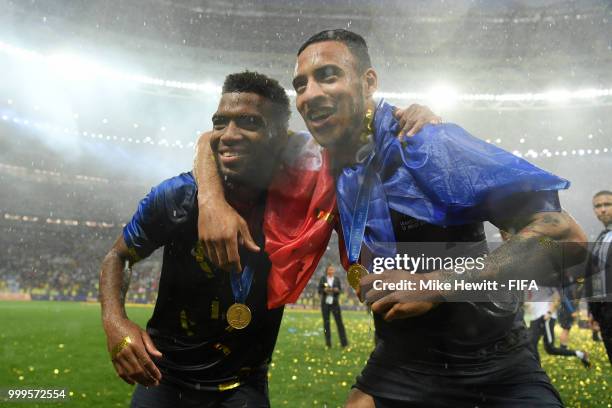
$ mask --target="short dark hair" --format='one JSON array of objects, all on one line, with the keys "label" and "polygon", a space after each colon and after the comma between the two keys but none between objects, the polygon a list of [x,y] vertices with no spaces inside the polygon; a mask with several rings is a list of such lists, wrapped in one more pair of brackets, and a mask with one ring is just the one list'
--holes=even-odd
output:
[{"label": "short dark hair", "polygon": [[222,89],[222,93],[243,92],[253,93],[261,96],[267,99],[275,105],[273,114],[282,130],[287,130],[291,112],[290,107],[290,102],[285,90],[277,81],[262,74],[248,70],[243,72],[235,73],[226,76]]},{"label": "short dark hair", "polygon": [[308,46],[315,43],[327,41],[337,41],[346,45],[357,61],[357,70],[361,73],[372,67],[371,59],[368,50],[367,44],[364,38],[358,34],[344,29],[332,29],[322,31],[312,36],[303,43],[299,49],[297,55],[299,56],[304,50]]},{"label": "short dark hair", "polygon": [[600,196],[605,195],[612,195],[612,191],[606,190],[602,190],[598,192],[593,196],[593,199]]}]

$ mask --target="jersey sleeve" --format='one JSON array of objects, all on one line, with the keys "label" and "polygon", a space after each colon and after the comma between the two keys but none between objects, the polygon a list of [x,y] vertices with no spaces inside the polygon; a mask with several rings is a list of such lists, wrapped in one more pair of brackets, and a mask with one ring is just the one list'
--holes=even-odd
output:
[{"label": "jersey sleeve", "polygon": [[560,212],[561,208],[558,191],[554,190],[542,191],[519,193],[512,194],[504,200],[500,200],[493,205],[490,210],[491,218],[492,222],[524,216],[528,216],[540,212]]},{"label": "jersey sleeve", "polygon": [[132,264],[147,257],[158,248],[165,245],[170,240],[177,229],[183,224],[188,221],[193,214],[193,209],[196,204],[195,198],[197,194],[195,183],[191,174],[185,173],[179,176],[169,179],[152,188],[148,195],[140,201],[137,210],[130,221],[123,227],[123,237],[128,248]]}]

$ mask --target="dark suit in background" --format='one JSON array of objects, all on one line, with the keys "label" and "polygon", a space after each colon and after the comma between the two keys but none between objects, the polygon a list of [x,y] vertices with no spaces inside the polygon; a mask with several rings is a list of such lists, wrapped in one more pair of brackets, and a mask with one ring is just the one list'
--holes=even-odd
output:
[{"label": "dark suit in background", "polygon": [[602,299],[600,300],[591,298],[589,302],[589,308],[594,320],[598,322],[610,363],[612,364],[612,230],[605,230],[601,232],[590,250],[590,254],[587,266],[586,293],[588,297],[594,297]]},{"label": "dark suit in background", "polygon": [[[328,278],[325,274],[320,280],[318,288],[319,293],[321,296],[321,307],[324,324],[324,330],[326,345],[331,348],[330,314],[330,311],[332,313],[336,322],[338,333],[342,347],[346,347],[348,344],[344,325],[342,319],[340,306],[338,300],[340,294],[342,290],[340,280],[334,276],[331,288],[328,283]],[[330,293],[326,292],[326,288],[337,289]],[[327,300],[330,295],[332,300]]]}]

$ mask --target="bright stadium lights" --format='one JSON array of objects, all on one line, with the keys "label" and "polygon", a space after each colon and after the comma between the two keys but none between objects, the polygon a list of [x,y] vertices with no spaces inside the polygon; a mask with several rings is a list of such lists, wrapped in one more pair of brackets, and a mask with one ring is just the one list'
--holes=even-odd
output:
[{"label": "bright stadium lights", "polygon": [[553,103],[564,103],[569,101],[572,96],[572,93],[566,90],[553,90],[542,94],[542,97],[547,101]]},{"label": "bright stadium lights", "polygon": [[[85,130],[81,131],[77,131],[76,129],[70,129],[46,123],[30,122],[29,120],[18,117],[11,117],[7,115],[3,115],[1,120],[8,122],[12,122],[18,125],[27,125],[31,124],[38,129],[47,131],[55,134],[60,133],[69,134],[77,136],[89,137],[91,139],[95,139],[111,141],[111,140],[115,141],[119,140],[122,142],[142,144],[140,143],[154,145],[155,143],[151,138],[147,138],[143,141],[129,137],[119,137],[115,135],[108,135]],[[186,148],[186,146],[181,143],[177,143],[169,144],[167,140],[163,139],[157,145],[168,147],[182,149]],[[191,147],[194,145],[190,143],[187,147]]]},{"label": "bright stadium lights", "polygon": [[409,92],[411,93],[391,92],[377,92],[374,96],[393,100],[414,101],[423,101],[432,104],[438,101],[444,102],[449,105],[461,103],[467,104],[487,102],[492,104],[509,103],[535,103],[542,102],[554,104],[557,103],[566,103],[574,101],[580,101],[595,100],[606,97],[612,96],[612,89],[585,89],[573,91],[562,90],[534,93],[481,94],[483,93],[465,94],[456,93],[450,88],[438,88],[427,93]]},{"label": "bright stadium lights", "polygon": [[[56,133],[67,130],[72,134],[108,142],[115,143],[119,141],[131,144],[144,144],[172,149],[183,149],[187,148],[192,149],[196,144],[192,141],[187,143],[180,140],[175,140],[172,142],[165,138],[155,141],[149,136],[144,137],[143,139],[105,134],[88,131],[78,131],[60,127],[45,123],[32,122],[33,126],[37,128]],[[511,152],[519,157],[534,158],[549,158],[553,156],[561,156],[565,157],[569,154],[566,150],[561,152],[545,148],[539,152],[529,148],[525,153],[515,149]],[[601,153],[612,153],[612,148],[605,147],[600,149],[590,149],[584,148],[571,150],[571,155],[578,155],[582,156],[597,155]],[[1,118],[7,122],[13,122],[18,124],[22,124],[28,120],[26,119],[5,115]],[[486,139],[486,143],[500,144],[505,141],[500,138],[493,139]],[[520,138],[519,143],[524,144],[526,139]],[[7,167],[0,163],[0,171]],[[52,175],[49,171],[44,171],[46,175]],[[198,135],[202,133],[200,130],[194,132]],[[556,141],[561,141],[564,139],[558,137]],[[589,136],[585,134],[585,139]],[[55,175],[59,176],[61,174],[57,173]]]},{"label": "bright stadium lights", "polygon": [[427,94],[427,101],[435,108],[443,109],[445,108],[449,108],[455,105],[459,98],[459,94],[455,89],[450,86],[445,84],[441,84],[436,86],[430,90]]},{"label": "bright stadium lights", "polygon": [[[0,41],[0,52],[25,61],[33,62],[38,66],[43,65],[67,80],[93,80],[100,79],[114,81],[128,81],[148,85],[214,94],[218,95],[221,91],[221,85],[210,81],[198,82],[189,82],[151,77],[146,75],[119,71],[103,64],[96,63],[67,52],[58,54],[47,55],[34,51],[25,49]],[[564,103],[586,101],[593,101],[612,96],[612,88],[588,88],[571,91],[562,89],[539,92],[492,94],[488,93],[474,93],[462,94],[458,93],[450,86],[438,86],[428,92],[388,92],[382,91],[375,93],[376,97],[408,102],[421,101],[437,106],[448,107],[461,103],[468,105],[485,102],[496,105],[502,103],[521,103],[525,104],[542,103]],[[295,91],[287,88],[288,95],[295,97]]]},{"label": "bright stadium lights", "polygon": [[12,221],[36,223],[41,222],[48,224],[71,226],[76,226],[83,225],[87,227],[94,228],[106,228],[104,229],[113,228],[116,224],[112,222],[100,221],[93,221],[89,220],[83,221],[79,221],[74,219],[52,218],[46,218],[44,221],[40,218],[36,216],[23,215],[15,214],[4,213],[2,217],[6,220]]},{"label": "bright stadium lights", "polygon": [[113,81],[127,81],[150,85],[219,94],[222,91],[220,86],[209,81],[201,83],[187,82],[151,77],[145,75],[132,73],[126,73],[112,68],[80,57],[70,53],[63,53],[48,55],[44,55],[34,51],[26,50],[0,41],[0,51],[11,56],[27,61],[44,64],[52,71],[64,79],[69,80],[86,80],[103,79]]},{"label": "bright stadium lights", "polygon": [[75,55],[66,53],[52,55],[46,58],[47,64],[55,74],[67,80],[86,81],[94,79],[99,73],[102,68],[93,63],[82,59]]}]

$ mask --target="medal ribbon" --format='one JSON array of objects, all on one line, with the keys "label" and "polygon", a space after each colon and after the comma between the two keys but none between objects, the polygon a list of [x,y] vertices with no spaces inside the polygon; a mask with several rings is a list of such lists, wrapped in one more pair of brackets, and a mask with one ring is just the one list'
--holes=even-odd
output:
[{"label": "medal ribbon", "polygon": [[[379,256],[394,256],[396,250],[394,246],[395,237],[391,216],[391,210],[430,224],[441,226],[463,225],[501,217],[511,211],[517,214],[529,214],[535,211],[560,211],[557,191],[569,187],[568,181],[540,169],[508,152],[486,143],[453,124],[426,126],[414,137],[408,139],[405,147],[395,138],[400,126],[393,115],[393,107],[381,100],[374,115],[374,151],[366,162],[344,168],[336,181],[337,201],[342,223],[347,253],[350,262],[357,260],[357,254],[350,251],[350,247],[358,245],[361,240],[371,252]],[[353,225],[353,210],[357,209],[358,194],[363,178],[367,180],[368,187],[371,191],[367,230],[364,235],[352,234],[344,227]],[[515,201],[507,199],[514,194],[538,192],[518,207]],[[371,170],[373,174],[369,179],[365,175]]]},{"label": "medal ribbon", "polygon": [[249,292],[251,287],[253,276],[253,269],[248,265],[246,265],[241,273],[237,272],[231,272],[230,275],[231,279],[230,280],[235,302],[238,303],[245,304]]},{"label": "medal ribbon", "polygon": [[358,262],[367,222],[370,202],[372,171],[372,166],[368,165],[364,174],[364,178],[358,191],[354,209],[353,210],[353,216],[346,214],[342,210],[343,206],[339,206],[342,227],[345,240],[345,244],[349,263],[353,264]]}]

